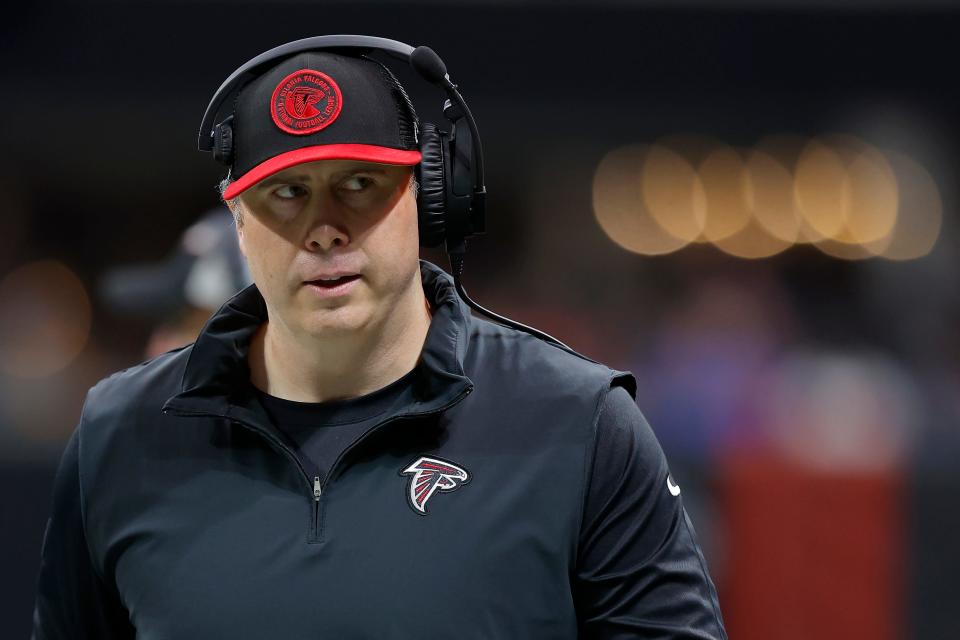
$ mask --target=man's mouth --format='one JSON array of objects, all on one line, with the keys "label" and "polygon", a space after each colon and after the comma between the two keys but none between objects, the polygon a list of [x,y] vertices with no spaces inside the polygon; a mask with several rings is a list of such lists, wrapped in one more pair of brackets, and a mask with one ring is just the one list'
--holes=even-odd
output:
[{"label": "man's mouth", "polygon": [[310,284],[326,288],[332,288],[362,277],[359,275],[352,275],[350,276],[344,276],[333,279],[318,279],[307,281],[307,284]]}]

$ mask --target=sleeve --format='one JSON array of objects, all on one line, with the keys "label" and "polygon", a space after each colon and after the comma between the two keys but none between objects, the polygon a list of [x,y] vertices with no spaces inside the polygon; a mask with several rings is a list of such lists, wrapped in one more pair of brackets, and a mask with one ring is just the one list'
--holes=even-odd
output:
[{"label": "sleeve", "polygon": [[679,488],[673,481],[661,446],[627,389],[615,385],[608,391],[599,414],[592,462],[588,467],[588,481],[572,585],[581,638],[595,640],[617,640],[629,638],[727,640],[717,595],[691,522],[683,506]]},{"label": "sleeve", "polygon": [[92,563],[85,535],[81,504],[81,491],[78,454],[80,431],[78,426],[71,436],[62,455],[55,477],[51,514],[47,522],[42,544],[40,569],[37,585],[31,640],[100,639],[112,640],[134,638],[136,634],[117,593],[100,578]]}]

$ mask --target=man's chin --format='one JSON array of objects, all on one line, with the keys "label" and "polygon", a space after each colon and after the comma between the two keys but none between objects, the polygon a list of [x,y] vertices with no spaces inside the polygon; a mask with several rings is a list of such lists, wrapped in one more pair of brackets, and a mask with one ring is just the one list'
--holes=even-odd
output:
[{"label": "man's chin", "polygon": [[329,336],[333,334],[349,334],[362,331],[367,324],[366,318],[357,304],[348,304],[336,307],[322,307],[306,310],[302,319],[301,325],[305,333],[318,337]]}]

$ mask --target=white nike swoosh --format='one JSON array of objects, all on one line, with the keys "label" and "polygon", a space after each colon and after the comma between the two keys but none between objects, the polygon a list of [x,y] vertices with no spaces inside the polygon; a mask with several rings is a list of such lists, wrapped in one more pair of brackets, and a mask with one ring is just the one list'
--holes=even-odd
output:
[{"label": "white nike swoosh", "polygon": [[668,489],[672,496],[679,496],[681,491],[679,486],[673,482],[673,481],[669,474],[667,478],[667,483]]}]

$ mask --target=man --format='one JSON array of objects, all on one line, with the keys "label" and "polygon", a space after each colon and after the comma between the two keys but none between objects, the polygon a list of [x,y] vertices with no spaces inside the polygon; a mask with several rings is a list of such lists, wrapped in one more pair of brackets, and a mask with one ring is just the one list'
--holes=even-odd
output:
[{"label": "man", "polygon": [[[635,638],[725,638],[716,593],[662,451],[634,402],[636,379],[534,336],[475,317],[458,295],[450,275],[418,256],[418,222],[412,167],[418,163],[415,116],[377,62],[327,51],[295,54],[264,71],[241,90],[234,105],[236,156],[222,194],[236,216],[238,241],[255,281],[214,313],[195,343],[115,374],[92,387],[58,470],[53,511],[46,533],[34,621],[36,638]],[[297,101],[297,78],[323,78],[327,93],[321,99]]]},{"label": "man", "polygon": [[120,266],[107,272],[98,285],[99,295],[112,313],[149,322],[152,326],[143,354],[144,358],[151,358],[194,341],[207,320],[227,299],[252,282],[248,267],[237,244],[233,217],[227,207],[218,206],[203,215],[183,232],[175,248],[161,262]]}]

